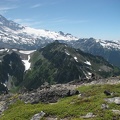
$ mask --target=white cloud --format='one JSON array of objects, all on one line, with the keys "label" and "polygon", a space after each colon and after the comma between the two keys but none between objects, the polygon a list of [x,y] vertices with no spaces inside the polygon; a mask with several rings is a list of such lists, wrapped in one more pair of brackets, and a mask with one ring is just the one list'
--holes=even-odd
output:
[{"label": "white cloud", "polygon": [[30,7],[32,8],[37,8],[41,6],[41,4],[36,4],[32,6]]},{"label": "white cloud", "polygon": [[0,4],[0,14],[4,15],[4,14],[10,10],[18,8],[17,6],[1,6]]},{"label": "white cloud", "polygon": [[67,19],[64,17],[60,18],[57,18],[49,20],[49,22],[54,23],[59,23],[72,24],[85,23],[90,21],[87,20],[76,20],[72,19],[74,20],[70,19]]},{"label": "white cloud", "polygon": [[18,2],[20,0],[7,0],[5,1],[12,2]]},{"label": "white cloud", "polygon": [[8,11],[0,11],[0,14],[3,15]]},{"label": "white cloud", "polygon": [[0,0],[0,14],[4,14],[9,11],[13,9],[19,8],[18,7],[19,5],[18,4],[19,0]]},{"label": "white cloud", "polygon": [[0,11],[7,11],[8,10],[17,8],[17,6],[10,7],[4,6],[0,6]]},{"label": "white cloud", "polygon": [[26,22],[32,22],[34,20],[30,19],[14,19],[13,21],[21,23]]},{"label": "white cloud", "polygon": [[15,22],[25,26],[33,27],[36,26],[40,26],[42,23],[42,21],[36,22],[35,20],[27,18],[28,19],[16,19],[12,20],[15,21]]}]

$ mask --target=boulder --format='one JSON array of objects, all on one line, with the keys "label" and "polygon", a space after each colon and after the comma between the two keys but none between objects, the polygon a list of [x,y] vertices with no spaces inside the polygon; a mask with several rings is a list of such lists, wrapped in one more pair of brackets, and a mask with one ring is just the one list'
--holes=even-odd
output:
[{"label": "boulder", "polygon": [[101,109],[108,109],[110,107],[106,104],[102,104],[101,107]]},{"label": "boulder", "polygon": [[46,117],[45,120],[58,120],[58,118],[54,117]]},{"label": "boulder", "polygon": [[93,113],[89,112],[91,113],[87,113],[85,116],[81,116],[81,118],[86,118],[84,119],[96,117]]},{"label": "boulder", "polygon": [[42,110],[41,112],[34,115],[30,120],[38,120],[42,119],[45,114]]},{"label": "boulder", "polygon": [[120,97],[115,97],[113,98],[106,98],[105,101],[107,101],[109,103],[114,103],[118,105],[120,105]]},{"label": "boulder", "polygon": [[120,110],[112,110],[112,112],[118,115],[120,115]]},{"label": "boulder", "polygon": [[106,91],[105,89],[104,94],[107,96],[111,95],[111,92],[107,90]]}]

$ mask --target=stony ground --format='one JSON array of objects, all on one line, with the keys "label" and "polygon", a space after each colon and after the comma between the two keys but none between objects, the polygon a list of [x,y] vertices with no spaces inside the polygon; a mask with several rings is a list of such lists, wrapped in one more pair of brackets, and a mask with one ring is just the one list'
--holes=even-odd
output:
[{"label": "stony ground", "polygon": [[105,79],[101,79],[97,81],[93,81],[89,83],[82,83],[67,84],[61,85],[61,84],[49,86],[45,86],[42,88],[38,88],[37,90],[27,91],[22,91],[18,94],[13,94],[1,95],[0,98],[0,113],[1,115],[0,120],[7,120],[9,117],[9,120],[37,120],[41,119],[50,120],[60,120],[58,119],[65,120],[81,120],[85,119],[94,120],[119,120],[120,118],[120,107],[119,109],[120,101],[120,78],[118,77],[111,77],[113,78]]}]

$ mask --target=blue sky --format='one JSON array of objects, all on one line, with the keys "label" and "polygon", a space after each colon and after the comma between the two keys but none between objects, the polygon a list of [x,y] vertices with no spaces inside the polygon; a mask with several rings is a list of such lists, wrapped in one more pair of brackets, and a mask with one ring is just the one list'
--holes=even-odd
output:
[{"label": "blue sky", "polygon": [[45,29],[53,31],[62,31],[66,33],[70,33],[77,37],[84,38],[94,37],[94,38],[106,40],[106,39],[113,40],[120,40],[120,0],[0,0],[0,14],[11,20],[13,20],[24,25],[29,26],[35,28]]}]

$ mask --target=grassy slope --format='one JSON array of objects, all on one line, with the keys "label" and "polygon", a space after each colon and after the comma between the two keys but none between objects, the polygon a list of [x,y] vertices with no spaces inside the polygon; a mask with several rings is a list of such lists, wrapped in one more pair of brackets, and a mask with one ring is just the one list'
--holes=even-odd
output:
[{"label": "grassy slope", "polygon": [[93,112],[97,117],[96,118],[88,119],[89,120],[112,120],[114,116],[115,117],[119,120],[119,116],[112,113],[111,110],[114,109],[120,110],[120,107],[117,105],[113,104],[109,104],[109,108],[107,110],[103,110],[101,109],[101,105],[105,103],[104,98],[108,98],[107,97],[104,93],[104,90],[110,90],[111,92],[113,91],[117,94],[114,96],[120,96],[120,84],[118,85],[99,85],[83,86],[78,88],[82,94],[82,97],[74,96],[61,99],[57,104],[43,104],[41,103],[33,105],[29,104],[24,104],[23,102],[19,101],[16,103],[10,106],[8,110],[4,112],[4,114],[0,119],[1,120],[28,120],[36,113],[43,111],[46,113],[46,116],[50,116],[49,115],[58,117],[59,118],[65,118],[65,117],[69,118],[73,120],[83,120],[83,119],[79,117],[85,115],[89,112]]}]

